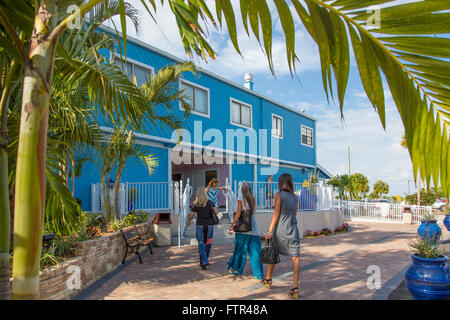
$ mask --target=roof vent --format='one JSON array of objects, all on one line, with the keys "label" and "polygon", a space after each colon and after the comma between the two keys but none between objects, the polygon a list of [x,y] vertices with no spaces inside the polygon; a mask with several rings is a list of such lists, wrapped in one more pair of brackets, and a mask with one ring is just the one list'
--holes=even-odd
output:
[{"label": "roof vent", "polygon": [[248,89],[253,90],[253,75],[250,73],[246,73],[244,76],[244,87],[246,87]]}]

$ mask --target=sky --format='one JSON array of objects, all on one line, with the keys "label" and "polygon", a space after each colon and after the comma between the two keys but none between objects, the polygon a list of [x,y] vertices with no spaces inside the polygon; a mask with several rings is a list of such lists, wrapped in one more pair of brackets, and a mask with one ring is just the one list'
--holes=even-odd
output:
[{"label": "sky", "polygon": [[[300,61],[296,66],[296,72],[294,76],[290,74],[285,51],[285,42],[279,19],[273,18],[273,51],[275,76],[271,75],[266,57],[254,37],[248,37],[240,20],[239,6],[232,0],[238,22],[238,39],[242,57],[236,52],[227,34],[226,25],[220,32],[209,25],[209,42],[217,54],[217,60],[205,62],[198,58],[193,58],[197,65],[242,85],[245,73],[249,72],[253,74],[254,82],[254,90],[258,92],[299,110],[303,110],[309,115],[317,119],[317,150],[318,162],[332,174],[345,174],[349,172],[348,159],[348,150],[350,146],[350,173],[360,172],[368,177],[370,188],[378,179],[389,183],[390,195],[403,195],[408,192],[412,193],[416,191],[409,152],[400,145],[404,129],[396,107],[385,82],[386,129],[383,128],[377,114],[370,103],[361,84],[355,60],[351,52],[351,64],[349,81],[344,103],[344,119],[341,119],[337,98],[328,102],[323,88],[318,49],[315,43],[298,20],[295,25],[296,33],[296,52]],[[141,23],[137,34],[130,24],[126,25],[128,34],[183,59],[188,59],[182,46],[175,20],[167,4],[161,6],[159,1],[155,17],[157,24],[152,20],[139,0],[128,0],[140,11]],[[120,31],[120,22],[115,20],[116,26]],[[272,12],[276,12],[274,7],[271,7]]]}]

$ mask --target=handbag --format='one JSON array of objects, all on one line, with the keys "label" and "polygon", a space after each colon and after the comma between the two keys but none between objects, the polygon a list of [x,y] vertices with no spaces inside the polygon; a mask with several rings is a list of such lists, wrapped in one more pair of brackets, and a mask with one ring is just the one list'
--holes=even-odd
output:
[{"label": "handbag", "polygon": [[[235,231],[233,232],[247,232],[252,231],[252,222],[251,211],[246,209],[246,203],[244,198],[243,208],[245,208],[245,210],[241,211],[241,214],[237,223],[233,230]],[[234,216],[236,213],[235,211]]]},{"label": "handbag", "polygon": [[280,258],[278,252],[274,249],[272,239],[267,239],[265,243],[264,247],[261,252],[260,258],[260,262],[264,264],[276,264],[280,263]]},{"label": "handbag", "polygon": [[219,219],[214,210],[214,207],[212,206],[210,206],[210,211],[212,223],[212,225],[218,225],[219,223]]}]

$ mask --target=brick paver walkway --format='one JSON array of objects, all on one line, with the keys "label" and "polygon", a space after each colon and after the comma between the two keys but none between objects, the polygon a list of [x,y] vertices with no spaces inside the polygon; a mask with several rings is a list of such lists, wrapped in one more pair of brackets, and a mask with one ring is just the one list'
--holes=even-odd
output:
[{"label": "brick paver walkway", "polygon": [[[266,299],[288,299],[287,294],[290,288],[292,276],[290,259],[282,256],[282,261],[275,269],[272,290],[262,288],[258,280],[253,279],[248,260],[243,276],[228,275],[226,270],[227,262],[233,250],[233,245],[213,246],[209,267],[206,271],[199,268],[197,246],[155,248],[153,257],[147,251],[143,255],[143,264],[132,261],[128,266],[107,276],[75,298],[88,299],[178,299],[184,300],[241,299],[247,300]],[[302,243],[301,256],[300,299],[370,299],[375,291],[367,288],[368,271],[368,266],[375,265],[380,266],[382,286],[410,263],[410,252],[406,241],[414,238],[418,225],[412,225],[351,222],[352,232],[328,237],[304,239]]]}]

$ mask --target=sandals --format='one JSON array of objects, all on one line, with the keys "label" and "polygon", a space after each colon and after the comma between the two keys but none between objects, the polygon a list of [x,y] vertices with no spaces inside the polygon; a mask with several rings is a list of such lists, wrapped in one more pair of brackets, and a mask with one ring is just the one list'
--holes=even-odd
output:
[{"label": "sandals", "polygon": [[297,299],[299,298],[299,294],[298,287],[294,287],[296,288],[292,288],[288,294],[289,297],[293,299]]},{"label": "sandals", "polygon": [[272,279],[263,279],[260,281],[263,286],[269,289],[271,288],[272,283]]}]

